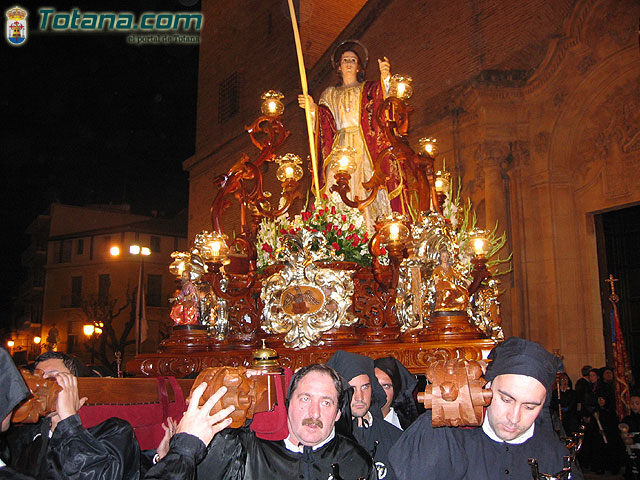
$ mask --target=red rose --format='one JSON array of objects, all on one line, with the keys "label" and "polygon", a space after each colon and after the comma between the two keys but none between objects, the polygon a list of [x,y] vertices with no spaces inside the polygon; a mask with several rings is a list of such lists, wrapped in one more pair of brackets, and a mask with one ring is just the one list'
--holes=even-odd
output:
[{"label": "red rose", "polygon": [[381,255],[385,255],[387,252],[385,248],[383,247],[380,249]]},{"label": "red rose", "polygon": [[356,236],[357,237],[353,238],[352,244],[355,248],[356,247],[359,245],[360,241],[358,237]]},{"label": "red rose", "polygon": [[311,213],[307,211],[305,211],[301,213],[302,220],[304,221],[308,221],[311,217]]},{"label": "red rose", "polygon": [[341,216],[341,220],[344,224],[347,220],[347,218],[345,214],[342,214]]},{"label": "red rose", "polygon": [[332,206],[331,209],[331,214],[335,215],[336,214],[336,210],[335,206]]},{"label": "red rose", "polygon": [[262,250],[268,253],[269,253],[273,252],[273,248],[269,245],[267,243],[263,243],[262,248]]},{"label": "red rose", "polygon": [[282,228],[280,230],[280,234],[282,235],[286,235],[288,233],[286,229]]},{"label": "red rose", "polygon": [[349,227],[349,231],[353,232],[355,230],[355,226],[354,224],[350,224]]},{"label": "red rose", "polygon": [[335,250],[339,250],[340,249],[340,245],[336,242],[333,242],[331,245]]}]

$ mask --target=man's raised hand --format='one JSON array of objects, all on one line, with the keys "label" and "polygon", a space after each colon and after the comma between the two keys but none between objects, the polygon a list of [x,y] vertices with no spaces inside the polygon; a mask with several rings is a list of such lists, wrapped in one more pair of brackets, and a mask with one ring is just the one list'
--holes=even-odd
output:
[{"label": "man's raised hand", "polygon": [[200,399],[207,386],[206,382],[202,382],[193,392],[187,410],[178,425],[177,429],[177,433],[188,433],[197,437],[207,446],[216,434],[231,424],[232,420],[229,416],[234,410],[235,406],[230,406],[212,415],[210,413],[215,404],[220,400],[227,390],[224,386],[219,389],[206,401],[202,407],[199,407]]}]

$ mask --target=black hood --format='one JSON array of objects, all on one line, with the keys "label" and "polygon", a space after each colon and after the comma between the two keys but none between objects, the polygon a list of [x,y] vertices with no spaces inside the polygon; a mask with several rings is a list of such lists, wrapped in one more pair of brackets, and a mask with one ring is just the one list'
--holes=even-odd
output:
[{"label": "black hood", "polygon": [[387,374],[392,381],[394,392],[394,399],[391,405],[400,404],[408,400],[413,400],[413,393],[417,385],[417,380],[415,376],[409,372],[407,368],[394,357],[377,358],[374,363],[375,368],[378,368]]},{"label": "black hood", "polygon": [[22,377],[9,354],[4,348],[0,348],[0,384],[2,387],[0,390],[0,422],[20,403],[27,397],[30,393]]},{"label": "black hood", "polygon": [[326,363],[335,370],[348,382],[355,377],[364,374],[369,377],[372,388],[372,396],[371,413],[380,413],[380,409],[386,400],[385,392],[379,383],[375,375],[374,368],[374,363],[372,359],[362,355],[344,351],[338,349]]}]

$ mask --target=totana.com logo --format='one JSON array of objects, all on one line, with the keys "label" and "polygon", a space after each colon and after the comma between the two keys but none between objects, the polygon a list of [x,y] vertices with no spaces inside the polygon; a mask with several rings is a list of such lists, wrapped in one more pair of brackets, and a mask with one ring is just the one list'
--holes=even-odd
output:
[{"label": "totana.com logo", "polygon": [[24,9],[18,6],[15,6],[5,12],[7,18],[6,36],[8,43],[13,46],[21,46],[27,41],[27,24],[26,19],[28,12]]}]

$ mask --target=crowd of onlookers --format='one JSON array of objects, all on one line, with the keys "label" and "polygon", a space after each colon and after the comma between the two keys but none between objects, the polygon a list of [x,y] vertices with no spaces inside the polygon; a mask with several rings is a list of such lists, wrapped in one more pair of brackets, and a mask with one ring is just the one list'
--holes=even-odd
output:
[{"label": "crowd of onlookers", "polygon": [[[553,393],[550,407],[556,430],[562,435],[569,436],[577,431],[584,425],[584,442],[578,457],[582,468],[590,470],[598,474],[609,472],[617,475],[623,468],[626,478],[633,478],[635,451],[634,444],[640,442],[640,392],[636,388],[632,373],[628,372],[626,380],[629,388],[631,413],[620,421],[616,411],[616,398],[614,372],[611,367],[594,368],[586,364],[581,370],[582,376],[574,384],[566,373],[560,373]],[[638,435],[637,441],[633,438]]]}]

